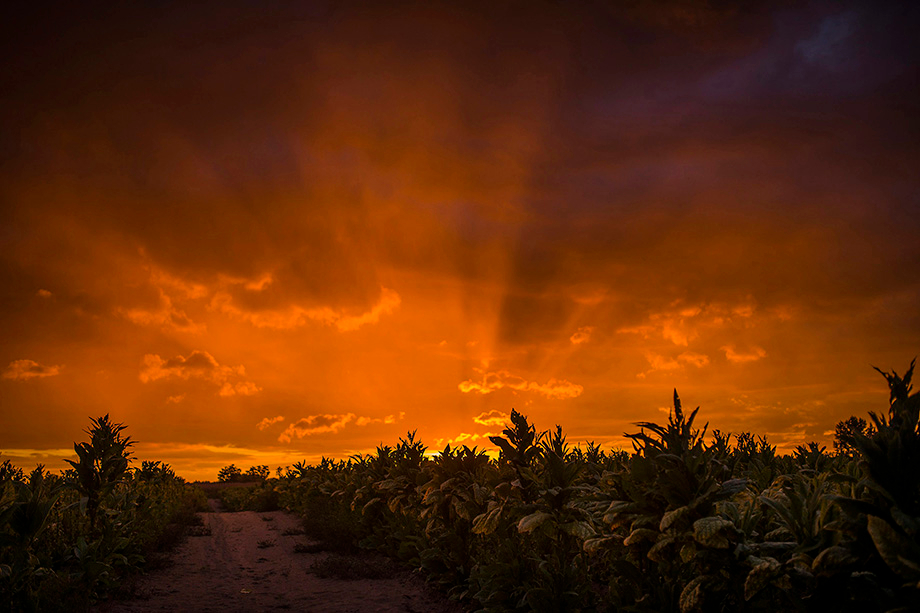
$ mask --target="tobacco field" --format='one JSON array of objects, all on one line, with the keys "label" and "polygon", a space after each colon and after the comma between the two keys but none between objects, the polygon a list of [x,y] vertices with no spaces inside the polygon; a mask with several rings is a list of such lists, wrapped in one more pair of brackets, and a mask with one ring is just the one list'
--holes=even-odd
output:
[{"label": "tobacco field", "polygon": [[515,411],[503,436],[491,438],[501,451],[497,461],[467,446],[431,454],[411,433],[393,446],[378,446],[376,453],[339,461],[324,459],[318,466],[295,465],[282,477],[234,494],[236,506],[278,504],[303,516],[308,532],[332,542],[380,550],[424,572],[430,580],[475,611],[619,611],[642,612],[745,611],[920,611],[920,395],[910,392],[913,363],[904,376],[882,372],[890,388],[890,407],[866,421],[856,416],[838,424],[833,452],[813,443],[797,447],[792,455],[779,456],[765,438],[748,433],[731,435],[697,426],[698,410],[685,412],[676,391],[667,424],[639,423],[632,453],[569,445],[561,427],[542,433]]},{"label": "tobacco field", "polygon": [[[619,611],[642,612],[745,611],[917,611],[920,606],[920,397],[912,392],[913,362],[904,375],[881,371],[890,389],[890,406],[865,420],[855,416],[838,424],[833,451],[810,442],[783,456],[763,437],[748,433],[727,434],[698,424],[698,410],[685,411],[675,390],[668,423],[636,423],[632,452],[569,444],[561,426],[542,432],[515,410],[505,431],[490,439],[500,451],[497,459],[465,446],[432,453],[411,432],[392,446],[380,445],[375,453],[288,467],[271,479],[267,466],[249,469],[254,485],[219,490],[227,510],[284,508],[302,517],[306,533],[331,549],[377,550],[416,570],[471,611]],[[89,442],[74,444],[78,459],[60,476],[39,467],[28,476],[5,461],[0,469],[0,605],[11,610],[67,610],[109,597],[123,578],[143,567],[145,555],[204,504],[204,493],[156,461],[130,468],[130,440],[108,416],[91,421]],[[241,471],[229,466],[220,478],[235,480]]]},{"label": "tobacco field", "polygon": [[124,425],[112,422],[107,415],[92,421],[87,431],[91,440],[73,445],[78,459],[68,461],[73,467],[60,474],[52,474],[40,465],[28,475],[5,460],[0,466],[0,611],[82,611],[121,588],[125,578],[137,573],[145,564],[150,553],[179,538],[185,524],[194,523],[196,511],[207,505],[203,492],[175,475],[170,467],[159,462],[144,461],[139,468],[131,468],[131,439],[123,434]]}]

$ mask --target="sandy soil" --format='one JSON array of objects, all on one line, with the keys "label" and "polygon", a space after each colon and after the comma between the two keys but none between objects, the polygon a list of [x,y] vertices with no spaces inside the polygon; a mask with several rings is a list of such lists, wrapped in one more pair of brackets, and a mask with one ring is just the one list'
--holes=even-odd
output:
[{"label": "sandy soil", "polygon": [[320,613],[373,612],[402,613],[460,613],[463,608],[430,590],[421,579],[406,571],[395,571],[390,578],[347,580],[317,577],[310,566],[330,553],[294,553],[294,545],[311,543],[307,537],[282,533],[300,528],[297,517],[280,511],[268,513],[243,512],[235,513],[220,512],[217,500],[211,500],[212,512],[201,514],[208,535],[189,537],[172,555],[173,563],[142,578],[137,591],[140,599],[109,603],[98,608],[96,613],[140,613],[189,611],[221,613],[279,611],[306,611]]}]

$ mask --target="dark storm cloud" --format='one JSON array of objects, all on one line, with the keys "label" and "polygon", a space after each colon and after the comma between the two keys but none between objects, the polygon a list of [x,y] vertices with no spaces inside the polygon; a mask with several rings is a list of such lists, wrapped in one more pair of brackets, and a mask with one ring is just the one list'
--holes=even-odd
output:
[{"label": "dark storm cloud", "polygon": [[[334,11],[282,8],[279,15],[252,16],[238,7],[120,11],[73,26],[66,15],[34,17],[9,44],[23,47],[4,75],[14,85],[4,97],[19,171],[53,173],[68,195],[46,203],[81,225],[106,227],[144,247],[156,262],[180,274],[209,281],[216,272],[253,278],[270,271],[276,283],[267,291],[233,296],[251,310],[297,304],[368,308],[379,300],[382,282],[373,263],[385,260],[487,277],[489,243],[516,254],[507,281],[522,291],[567,279],[576,282],[610,281],[632,291],[651,274],[660,284],[752,287],[744,275],[763,280],[768,291],[826,291],[821,282],[868,289],[889,283],[862,262],[875,257],[876,242],[849,229],[873,224],[871,235],[908,236],[917,222],[898,218],[917,198],[904,184],[916,158],[916,122],[906,111],[916,74],[916,52],[907,43],[917,10],[906,6],[744,4],[719,10],[706,3],[625,4],[620,10],[498,7],[483,13],[455,9]],[[708,250],[724,252],[727,233],[756,248],[714,265]],[[831,270],[803,244],[826,253],[822,241],[853,246]],[[917,254],[899,240],[883,266]],[[379,213],[381,200],[402,200],[390,217]],[[877,219],[864,219],[867,199],[876,202]],[[614,270],[628,260],[631,279]],[[726,230],[714,244],[709,238],[715,229]],[[12,191],[13,207],[28,206]],[[406,242],[406,221],[417,222]]]},{"label": "dark storm cloud", "polygon": [[[918,122],[903,107],[916,106],[917,50],[906,46],[917,11],[898,4],[874,11],[857,6],[786,8],[775,11],[745,42],[723,31],[709,31],[715,44],[687,58],[635,73],[615,67],[603,78],[569,99],[583,112],[570,112],[552,136],[561,144],[547,157],[529,194],[537,218],[520,233],[529,243],[516,267],[518,282],[536,288],[564,277],[575,281],[604,283],[632,295],[655,294],[659,299],[756,296],[761,302],[825,302],[867,300],[918,286],[897,274],[899,263],[920,257],[911,235],[917,231],[916,192],[908,187],[918,156],[916,141],[904,137],[917,132]],[[669,46],[650,38],[646,49],[667,51]]]}]

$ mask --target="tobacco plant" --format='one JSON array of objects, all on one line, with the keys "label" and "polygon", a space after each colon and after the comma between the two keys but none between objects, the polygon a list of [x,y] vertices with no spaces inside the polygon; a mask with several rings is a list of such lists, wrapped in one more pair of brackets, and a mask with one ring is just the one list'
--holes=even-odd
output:
[{"label": "tobacco plant", "polygon": [[467,446],[430,455],[412,432],[395,447],[381,445],[374,454],[337,462],[325,459],[317,466],[297,465],[266,485],[275,489],[284,505],[330,530],[336,524],[345,541],[384,551],[427,573],[431,580],[473,610],[487,612],[525,611],[742,612],[804,611],[874,612],[920,610],[920,401],[911,388],[913,362],[904,376],[883,372],[892,394],[887,416],[870,414],[871,427],[854,420],[839,423],[835,455],[813,442],[798,446],[791,455],[781,456],[765,437],[749,433],[707,432],[694,426],[699,408],[686,415],[675,390],[673,408],[666,423],[641,422],[632,435],[633,452],[568,446],[561,426],[544,433],[513,409],[507,429],[490,440],[500,450],[497,460]]},{"label": "tobacco plant", "polygon": [[120,586],[125,576],[138,571],[144,563],[145,554],[157,545],[178,517],[191,515],[190,507],[197,499],[167,465],[156,462],[145,462],[140,469],[131,471],[129,454],[130,439],[122,435],[124,425],[113,423],[106,416],[92,420],[89,442],[74,444],[79,458],[64,475],[52,475],[39,466],[28,477],[5,461],[0,470],[0,611],[82,611]]}]

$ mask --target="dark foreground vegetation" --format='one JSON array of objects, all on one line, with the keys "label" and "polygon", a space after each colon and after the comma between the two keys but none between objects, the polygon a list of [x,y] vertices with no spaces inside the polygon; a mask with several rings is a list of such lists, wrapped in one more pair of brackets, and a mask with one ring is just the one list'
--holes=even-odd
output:
[{"label": "dark foreground vegetation", "polygon": [[365,548],[381,551],[425,572],[430,580],[475,611],[630,611],[634,612],[751,611],[865,612],[920,611],[920,396],[911,393],[912,364],[904,376],[883,372],[891,391],[888,412],[869,415],[871,423],[855,417],[838,424],[833,454],[814,443],[800,446],[791,455],[779,456],[765,438],[746,433],[734,435],[694,427],[697,411],[685,412],[675,391],[673,408],[667,424],[639,423],[632,453],[569,446],[561,428],[539,434],[523,415],[513,411],[504,436],[491,438],[501,451],[497,462],[474,448],[447,449],[433,456],[411,433],[394,447],[380,446],[374,454],[338,461],[324,459],[317,467],[298,464],[281,476],[248,488],[224,490],[228,507],[266,510],[278,505],[302,515],[306,532],[332,549]]},{"label": "dark foreground vegetation", "polygon": [[139,469],[130,467],[130,438],[123,435],[124,426],[110,421],[107,415],[93,421],[87,432],[91,440],[73,445],[78,459],[62,474],[51,474],[40,466],[27,475],[7,461],[0,464],[0,611],[82,611],[103,597],[123,590],[142,567],[150,565],[151,556],[180,540],[187,526],[195,523],[197,510],[203,510],[207,503],[201,490],[188,485],[165,464],[144,461]]},{"label": "dark foreground vegetation", "polygon": [[[747,611],[868,612],[920,610],[920,395],[910,393],[914,363],[903,376],[883,372],[891,393],[888,411],[838,423],[833,453],[811,442],[782,457],[765,438],[748,433],[732,434],[695,427],[697,409],[686,414],[676,393],[667,424],[639,423],[632,453],[568,445],[561,428],[541,433],[515,410],[503,435],[490,439],[501,451],[497,461],[468,446],[431,454],[412,432],[394,446],[378,446],[376,453],[308,466],[301,462],[269,479],[266,466],[243,473],[231,466],[220,475],[228,484],[258,478],[254,485],[216,489],[228,510],[285,508],[303,517],[305,531],[330,551],[376,550],[424,572],[429,580],[474,611],[625,611],[638,612]],[[89,442],[75,445],[79,458],[65,474],[53,477],[39,468],[28,477],[5,462],[0,472],[0,610],[67,610],[101,598],[136,568],[183,514],[191,517],[204,496],[157,462],[129,468],[129,441],[107,417],[93,420]]]}]

